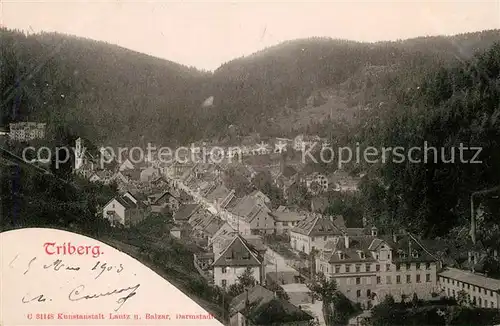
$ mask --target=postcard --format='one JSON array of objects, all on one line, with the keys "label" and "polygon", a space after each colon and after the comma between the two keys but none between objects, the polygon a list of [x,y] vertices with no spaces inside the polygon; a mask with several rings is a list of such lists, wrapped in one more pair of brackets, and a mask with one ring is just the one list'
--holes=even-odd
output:
[{"label": "postcard", "polygon": [[469,1],[290,1],[145,1],[100,1],[3,0],[0,9],[0,326],[160,325],[301,326],[500,325],[500,109],[500,4],[499,0]]}]

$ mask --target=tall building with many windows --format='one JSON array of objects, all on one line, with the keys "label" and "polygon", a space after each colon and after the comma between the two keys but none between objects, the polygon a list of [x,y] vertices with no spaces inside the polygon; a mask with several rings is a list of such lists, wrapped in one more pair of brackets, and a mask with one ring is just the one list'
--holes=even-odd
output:
[{"label": "tall building with many windows", "polygon": [[433,292],[439,292],[437,281],[437,258],[427,251],[421,242],[409,235],[404,235],[389,237],[380,237],[374,232],[370,235],[350,236],[346,235],[342,238],[327,243],[316,259],[316,270],[323,273],[328,278],[336,280],[339,290],[352,301],[360,303],[366,308],[376,304],[387,295],[392,295],[397,301],[406,297],[410,299],[414,293],[421,299],[431,298]]}]

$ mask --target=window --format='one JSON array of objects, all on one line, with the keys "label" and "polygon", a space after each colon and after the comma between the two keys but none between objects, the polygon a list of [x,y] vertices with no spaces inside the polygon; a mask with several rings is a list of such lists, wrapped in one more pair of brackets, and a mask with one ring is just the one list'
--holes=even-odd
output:
[{"label": "window", "polygon": [[390,271],[391,267],[390,269],[390,264],[386,264],[386,271]]},{"label": "window", "polygon": [[490,308],[494,308],[494,303],[492,302],[490,302]]},{"label": "window", "polygon": [[396,263],[396,271],[400,271],[401,266],[402,265],[398,263],[397,265]]},{"label": "window", "polygon": [[356,294],[358,298],[359,297],[361,296],[361,290],[357,290]]},{"label": "window", "polygon": [[227,280],[223,280],[221,281],[222,287],[226,287],[227,284]]},{"label": "window", "polygon": [[361,266],[360,265],[356,265],[355,268],[357,273],[359,273],[361,270]]},{"label": "window", "polygon": [[420,263],[416,263],[416,268],[417,270],[420,269],[421,265]]},{"label": "window", "polygon": [[367,290],[366,291],[366,295],[369,299],[371,296],[371,290],[369,289]]},{"label": "window", "polygon": [[377,284],[380,284],[381,282],[381,277],[379,276],[378,275],[376,280]]},{"label": "window", "polygon": [[490,296],[493,297],[493,293],[490,289]]},{"label": "window", "polygon": [[367,285],[371,285],[371,277],[366,277],[366,283]]},{"label": "window", "polygon": [[478,299],[479,306],[483,305],[482,304],[482,299],[480,296]]},{"label": "window", "polygon": [[227,273],[227,267],[222,267],[222,272],[223,274]]},{"label": "window", "polygon": [[377,272],[380,271],[380,266],[378,263],[376,266],[376,270]]},{"label": "window", "polygon": [[455,285],[455,281],[453,279],[452,281],[452,285]]},{"label": "window", "polygon": [[401,283],[401,277],[402,276],[398,275],[396,277],[396,283],[399,284]]},{"label": "window", "polygon": [[391,280],[391,276],[386,276],[386,284],[390,284],[393,282]]},{"label": "window", "polygon": [[473,287],[473,292],[475,292],[476,291],[476,287],[474,285]]},{"label": "window", "polygon": [[430,263],[426,263],[426,270],[429,270],[430,268]]},{"label": "window", "polygon": [[349,273],[350,271],[350,265],[346,265],[345,268],[346,273]]},{"label": "window", "polygon": [[365,266],[366,272],[369,272],[370,270],[371,265],[370,264],[366,264]]},{"label": "window", "polygon": [[416,283],[420,283],[421,279],[420,281],[420,274],[417,274],[416,277]]},{"label": "window", "polygon": [[361,281],[360,277],[357,277],[356,280],[356,285],[360,285],[361,283]]},{"label": "window", "polygon": [[470,289],[470,284],[467,284],[467,289]]},{"label": "window", "polygon": [[452,290],[452,296],[455,297],[455,290]]},{"label": "window", "polygon": [[408,263],[406,265],[406,270],[410,270],[411,269],[411,265],[412,264]]},{"label": "window", "polygon": [[335,268],[335,273],[340,273],[340,268],[341,266],[340,265],[336,265]]},{"label": "window", "polygon": [[406,283],[411,283],[411,275],[406,275]]},{"label": "window", "polygon": [[450,284],[450,279],[449,278],[446,279],[448,284],[449,282]]},{"label": "window", "polygon": [[327,241],[327,236],[324,236],[324,241]]},{"label": "window", "polygon": [[349,285],[351,285],[351,279],[349,278],[346,279],[346,284]]},{"label": "window", "polygon": [[431,275],[430,274],[426,274],[426,282],[431,282]]},{"label": "window", "polygon": [[364,252],[359,252],[360,257],[361,259],[365,259],[366,257]]}]

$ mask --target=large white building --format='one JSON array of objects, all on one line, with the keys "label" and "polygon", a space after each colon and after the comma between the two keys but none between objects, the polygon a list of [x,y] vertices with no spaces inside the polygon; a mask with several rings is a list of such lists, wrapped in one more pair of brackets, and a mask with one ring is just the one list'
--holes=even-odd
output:
[{"label": "large white building", "polygon": [[421,299],[430,299],[433,293],[439,293],[440,291],[437,280],[437,269],[438,259],[429,252],[420,241],[408,235],[402,235],[390,237],[378,237],[375,231],[371,235],[351,236],[346,235],[328,243],[316,259],[316,270],[323,273],[326,277],[335,279],[339,290],[351,300],[360,303],[366,308],[376,304],[387,295],[391,295],[398,301],[404,298],[411,299],[414,293]]}]

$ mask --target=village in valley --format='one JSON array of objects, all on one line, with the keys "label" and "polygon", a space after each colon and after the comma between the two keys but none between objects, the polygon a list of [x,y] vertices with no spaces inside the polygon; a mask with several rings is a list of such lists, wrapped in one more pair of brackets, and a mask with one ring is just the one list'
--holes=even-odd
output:
[{"label": "village in valley", "polygon": [[[276,323],[292,322],[296,325],[326,324],[322,301],[311,290],[311,282],[320,276],[321,281],[335,279],[337,290],[357,308],[349,323],[355,325],[370,315],[370,309],[380,303],[388,295],[401,302],[416,300],[439,300],[466,295],[466,301],[478,307],[500,309],[499,281],[480,274],[485,251],[475,249],[481,245],[471,240],[469,253],[456,253],[440,240],[422,239],[403,230],[389,234],[379,234],[378,227],[360,217],[360,225],[349,225],[342,215],[329,216],[325,211],[328,206],[328,195],[334,193],[355,194],[363,175],[351,175],[341,169],[327,175],[316,172],[307,172],[307,166],[299,159],[300,151],[321,139],[316,137],[299,136],[294,139],[278,138],[267,143],[243,144],[239,160],[232,156],[215,163],[190,160],[192,153],[185,153],[185,160],[168,163],[155,159],[133,164],[130,159],[118,160],[106,168],[100,167],[97,158],[84,150],[85,142],[79,138],[75,147],[75,172],[92,182],[117,185],[120,193],[99,209],[100,216],[116,228],[129,228],[155,216],[169,216],[171,225],[168,232],[181,243],[194,243],[199,250],[191,257],[194,266],[210,285],[234,292],[229,314],[231,325],[244,325],[245,320],[258,320],[262,311],[272,306],[281,312],[272,317]],[[277,189],[283,201],[276,203],[259,187]],[[311,199],[308,206],[291,204],[291,196],[305,196]],[[242,189],[233,189],[235,179],[243,181]],[[306,194],[297,191],[296,187],[302,187]]]}]

